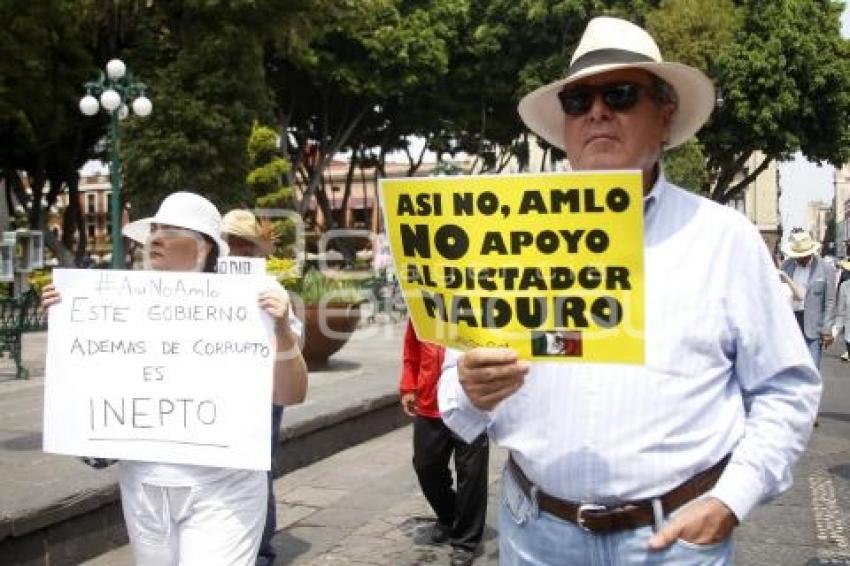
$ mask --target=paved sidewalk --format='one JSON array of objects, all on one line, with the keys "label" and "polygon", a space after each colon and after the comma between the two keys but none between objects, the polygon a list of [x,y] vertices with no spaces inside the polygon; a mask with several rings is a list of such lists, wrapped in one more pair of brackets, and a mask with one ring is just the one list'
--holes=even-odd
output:
[{"label": "paved sidewalk", "polygon": [[[73,564],[127,541],[117,502],[116,469],[93,470],[72,457],[43,453],[41,447],[44,360],[46,333],[37,333],[24,336],[24,359],[33,376],[30,380],[14,380],[13,365],[0,359],[0,524],[0,564]],[[311,370],[307,402],[286,410],[283,434],[290,450],[282,468],[286,471],[308,464],[362,441],[384,433],[404,423],[404,417],[397,409],[397,384],[400,368],[403,324],[375,324],[360,328],[342,350],[332,357],[326,368]]]},{"label": "paved sidewalk", "polygon": [[[418,487],[411,464],[412,450],[411,441],[412,427],[407,426],[286,475],[276,481],[279,531],[274,541],[279,553],[278,564],[312,565],[341,564],[397,566],[448,563],[449,548],[426,543],[433,516]],[[833,351],[824,360],[826,386],[821,418],[809,448],[796,470],[794,487],[775,501],[759,509],[737,530],[735,564],[742,566],[809,566],[850,564],[850,533],[847,521],[850,508],[850,364],[839,364]],[[497,514],[499,497],[499,472],[505,458],[504,452],[491,446],[490,495],[485,541],[476,565],[495,566],[498,562]],[[130,566],[132,562],[127,546],[90,562],[87,566]]]}]

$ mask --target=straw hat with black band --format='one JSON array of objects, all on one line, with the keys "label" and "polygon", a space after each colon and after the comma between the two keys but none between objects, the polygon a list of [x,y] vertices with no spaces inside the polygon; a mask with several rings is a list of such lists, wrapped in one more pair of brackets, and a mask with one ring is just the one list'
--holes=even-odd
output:
[{"label": "straw hat with black band", "polygon": [[819,252],[821,248],[821,244],[813,239],[810,233],[806,231],[799,231],[790,233],[787,243],[783,247],[783,252],[786,257],[793,258],[801,258],[810,256]]},{"label": "straw hat with black band", "polygon": [[677,100],[677,109],[672,119],[669,138],[665,149],[676,147],[691,138],[707,121],[715,104],[715,90],[712,82],[701,70],[679,63],[663,61],[657,44],[645,30],[625,20],[608,17],[597,17],[590,21],[573,56],[565,77],[537,89],[525,96],[519,103],[518,111],[523,121],[529,129],[555,147],[564,150],[564,114],[557,95],[567,85],[591,76],[622,69],[644,69],[669,84],[675,92]]}]

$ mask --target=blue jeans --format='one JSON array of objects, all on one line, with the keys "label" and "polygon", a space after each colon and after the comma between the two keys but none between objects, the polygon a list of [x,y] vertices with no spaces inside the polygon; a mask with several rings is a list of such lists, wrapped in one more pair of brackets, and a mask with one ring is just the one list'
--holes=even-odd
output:
[{"label": "blue jeans", "polygon": [[649,551],[646,545],[653,532],[652,526],[606,534],[596,534],[585,531],[575,525],[544,512],[538,512],[536,508],[515,483],[508,469],[503,472],[502,485],[502,501],[499,520],[499,566],[620,566],[635,565],[708,566],[732,564],[733,543],[730,538],[719,543],[708,545],[699,545],[679,540],[663,551]]},{"label": "blue jeans", "polygon": [[266,521],[256,562],[256,566],[268,566],[274,564],[276,556],[271,540],[276,532],[276,503],[274,495],[273,486],[277,450],[279,446],[279,437],[283,411],[283,405],[272,405],[271,455],[272,453],[271,468],[268,473],[267,480],[268,491]]}]

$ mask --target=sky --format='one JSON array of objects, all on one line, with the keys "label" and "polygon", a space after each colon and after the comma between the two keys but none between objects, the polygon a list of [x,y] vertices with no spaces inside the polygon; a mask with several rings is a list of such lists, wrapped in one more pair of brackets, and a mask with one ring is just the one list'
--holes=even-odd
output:
[{"label": "sky", "polygon": [[[827,165],[820,167],[799,155],[793,161],[780,164],[780,185],[782,193],[780,197],[780,209],[783,229],[787,232],[793,227],[798,226],[808,228],[806,219],[808,202],[818,200],[831,202],[834,196],[833,177],[833,167]],[[842,14],[842,33],[845,38],[850,37],[850,1]]]}]

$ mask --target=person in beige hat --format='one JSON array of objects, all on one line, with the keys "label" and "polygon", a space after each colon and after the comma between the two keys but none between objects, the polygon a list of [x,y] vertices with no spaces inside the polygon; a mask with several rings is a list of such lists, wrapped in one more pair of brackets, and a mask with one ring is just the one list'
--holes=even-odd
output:
[{"label": "person in beige hat", "polygon": [[[268,222],[260,222],[251,211],[243,209],[234,209],[225,214],[222,220],[222,236],[229,246],[232,256],[243,257],[266,257],[273,250],[275,238],[274,227]],[[302,403],[306,397],[307,383],[306,365],[295,340],[288,347],[292,352],[287,363],[280,366],[280,375],[276,375],[276,386],[272,407],[271,447],[273,467],[280,447],[280,432],[284,407]],[[265,525],[257,557],[256,566],[274,565],[276,554],[271,542],[276,530],[276,504],[273,485],[274,471],[269,470],[267,478],[268,489]],[[294,333],[299,339],[302,333],[302,325],[289,307],[289,323],[286,328],[277,327],[276,332]],[[274,278],[270,277],[269,288],[289,306],[288,293]],[[278,339],[286,342],[286,337],[282,336]]]},{"label": "person in beige hat", "polygon": [[242,257],[265,257],[271,254],[276,237],[274,228],[269,221],[260,222],[251,211],[243,209],[234,209],[225,214],[222,220],[222,235],[226,239],[231,250],[231,255]]},{"label": "person in beige hat", "polygon": [[834,339],[832,332],[834,319],[836,279],[834,269],[818,256],[821,248],[820,243],[814,240],[809,232],[796,227],[791,232],[787,241],[783,247],[783,252],[787,259],[780,268],[803,292],[803,299],[794,302],[793,308],[796,319],[816,366],[820,367],[822,349],[830,347]]},{"label": "person in beige hat", "polygon": [[[709,118],[715,99],[713,84],[699,69],[663,60],[657,44],[645,30],[622,19],[603,17],[591,19],[563,77],[528,94],[519,103],[519,113],[529,130],[564,151],[576,170],[638,169],[643,173],[644,209],[645,365],[525,362],[507,348],[476,348],[463,353],[448,351],[438,391],[442,420],[467,442],[486,430],[494,441],[509,450],[499,522],[499,562],[504,565],[666,564],[673,565],[731,564],[733,528],[758,504],[789,488],[792,468],[809,438],[821,392],[821,381],[776,280],[775,266],[756,228],[739,213],[673,185],[664,177],[661,154],[691,138]],[[569,326],[548,331],[577,331]]]},{"label": "person in beige hat", "polygon": [[846,283],[850,280],[850,259],[845,259],[837,263],[840,273],[836,303],[836,308],[835,323],[836,337],[841,336],[844,342],[845,347],[845,351],[840,357],[841,362],[850,362],[850,284]]}]

